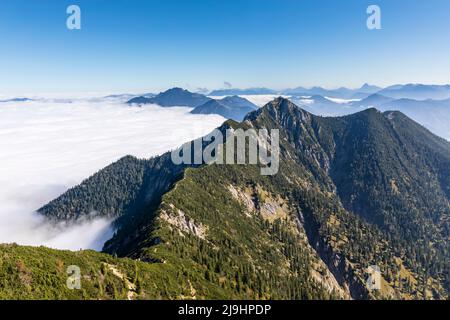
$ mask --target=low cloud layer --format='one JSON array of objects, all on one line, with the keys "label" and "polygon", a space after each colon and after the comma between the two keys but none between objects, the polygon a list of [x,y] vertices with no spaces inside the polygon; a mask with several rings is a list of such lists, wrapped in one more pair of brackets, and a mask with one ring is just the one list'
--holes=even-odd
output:
[{"label": "low cloud layer", "polygon": [[86,100],[62,101],[37,101],[0,104],[0,243],[10,243],[14,242],[25,245],[43,245],[55,248],[77,250],[82,248],[99,250],[105,241],[110,238],[113,232],[110,227],[110,221],[103,219],[83,222],[76,226],[68,227],[63,225],[55,226],[49,224],[34,211],[100,169],[128,154],[143,158],[147,158],[175,148],[185,142],[208,133],[224,121],[223,117],[212,115],[191,115],[188,108],[163,108],[151,105],[142,108],[129,106],[113,101]]}]

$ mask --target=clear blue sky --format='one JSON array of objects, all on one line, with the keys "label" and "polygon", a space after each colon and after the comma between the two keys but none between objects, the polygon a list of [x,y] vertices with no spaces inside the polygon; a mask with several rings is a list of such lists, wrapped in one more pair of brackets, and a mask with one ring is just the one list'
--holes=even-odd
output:
[{"label": "clear blue sky", "polygon": [[[411,82],[434,83],[450,83],[450,0],[413,1],[409,0],[197,0],[91,0],[85,1],[67,0],[2,0],[0,8],[0,93],[19,92],[78,92],[83,91],[126,92],[155,91],[176,85],[194,89],[199,87],[222,88],[225,80],[235,87],[267,86],[275,88],[320,85],[328,87],[345,86],[355,87],[367,82],[382,85]],[[66,28],[66,7],[71,4],[80,5],[82,12],[82,30],[71,31]],[[382,30],[371,31],[366,28],[366,7],[371,4],[380,5],[382,12]]]}]

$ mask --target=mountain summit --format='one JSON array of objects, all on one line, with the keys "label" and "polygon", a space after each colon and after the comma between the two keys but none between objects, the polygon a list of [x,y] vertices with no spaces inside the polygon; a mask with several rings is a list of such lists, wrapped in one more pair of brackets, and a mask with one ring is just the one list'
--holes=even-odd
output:
[{"label": "mountain summit", "polygon": [[211,99],[201,94],[197,93],[193,93],[187,90],[180,88],[176,87],[161,93],[154,97],[149,98],[143,97],[137,97],[132,99],[127,102],[129,104],[155,104],[159,105],[163,107],[167,107],[182,106],[194,108],[205,103]]},{"label": "mountain summit", "polygon": [[211,100],[202,105],[197,107],[190,112],[196,114],[219,114],[225,118],[230,119],[237,121],[242,121],[246,114],[258,108],[258,107],[246,99],[242,98],[238,96],[229,96],[219,100]]}]

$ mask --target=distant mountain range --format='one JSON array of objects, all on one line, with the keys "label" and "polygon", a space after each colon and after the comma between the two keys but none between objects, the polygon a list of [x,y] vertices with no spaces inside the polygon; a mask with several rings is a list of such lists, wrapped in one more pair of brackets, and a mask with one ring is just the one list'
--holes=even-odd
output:
[{"label": "distant mountain range", "polygon": [[317,95],[328,96],[338,98],[344,98],[348,99],[353,98],[363,98],[382,89],[382,88],[368,84],[364,84],[361,88],[355,89],[350,89],[343,87],[336,89],[325,89],[321,87],[313,87],[311,88],[299,87],[291,89],[280,90],[276,90],[265,88],[234,89],[223,89],[210,92],[210,96],[244,95],[277,95],[300,96],[308,96]]},{"label": "distant mountain range", "polygon": [[450,85],[434,85],[412,84],[408,84],[406,85],[397,85],[391,86],[379,91],[378,93],[385,96],[397,99],[406,98],[406,99],[423,100],[430,99],[437,100],[450,99]]},{"label": "distant mountain range", "polygon": [[359,99],[366,96],[381,90],[381,88],[367,84],[364,84],[361,88],[355,89],[350,89],[343,87],[336,89],[326,89],[319,87],[308,88],[299,87],[294,89],[290,89],[280,92],[285,95],[296,96],[301,96],[318,95],[336,98],[349,99]]},{"label": "distant mountain range", "polygon": [[209,96],[222,96],[241,95],[275,95],[280,93],[278,91],[266,88],[249,88],[247,89],[226,89],[214,90],[209,93]]},{"label": "distant mountain range", "polygon": [[142,96],[136,97],[132,99],[127,102],[129,104],[156,104],[163,107],[168,107],[181,106],[194,108],[199,106],[205,103],[211,99],[202,94],[190,92],[181,88],[172,88],[153,97],[146,97]]},{"label": "distant mountain range", "polygon": [[428,99],[441,100],[450,98],[450,85],[429,85],[417,84],[395,85],[383,88],[365,83],[361,88],[351,89],[343,87],[336,89],[327,89],[320,87],[314,87],[310,88],[300,87],[282,90],[274,90],[266,88],[232,89],[214,90],[208,95],[213,96],[240,95],[277,95],[300,96],[307,96],[320,95],[326,97],[345,99],[363,99],[375,93],[378,93],[384,96],[397,99],[404,98],[419,100],[424,100]]},{"label": "distant mountain range", "polygon": [[13,102],[22,102],[33,101],[33,99],[25,98],[12,98],[10,99],[0,100],[0,103]]},{"label": "distant mountain range", "polygon": [[140,105],[145,104],[156,104],[165,107],[169,107],[182,106],[194,108],[190,113],[197,114],[218,114],[228,119],[232,119],[240,122],[246,114],[256,109],[258,107],[246,99],[236,96],[229,96],[219,100],[212,99],[204,95],[179,88],[172,88],[153,97],[147,97],[141,96],[130,99],[127,103]]},{"label": "distant mountain range", "polygon": [[[6,284],[20,276],[4,272],[0,293],[11,296],[34,297],[45,291],[47,296],[70,297],[79,294],[92,299],[129,293],[133,298],[255,299],[447,299],[450,288],[449,252],[450,212],[450,143],[436,136],[399,112],[381,112],[372,108],[344,117],[319,117],[305,111],[284,98],[278,98],[246,116],[243,123],[227,120],[219,129],[259,128],[278,129],[280,133],[280,171],[274,176],[260,176],[260,165],[174,165],[169,153],[145,161],[128,156],[102,170],[40,209],[39,213],[56,223],[73,223],[97,216],[114,218],[117,231],[104,248],[106,255],[52,251],[51,257],[57,257],[61,263],[49,263],[45,274],[38,267],[49,253],[44,248],[0,247],[8,264],[11,256],[22,261],[33,280],[30,285],[34,290],[23,290]],[[65,269],[57,266],[79,261],[85,265],[100,266],[101,261],[107,261],[100,278],[94,271],[85,281],[83,287],[90,289],[79,293],[56,287],[48,278],[65,276]],[[126,288],[119,284],[111,291],[105,283],[111,267],[134,281],[135,286]],[[367,268],[375,264],[381,271],[381,290],[369,290]],[[130,259],[137,261],[130,269]]]},{"label": "distant mountain range", "polygon": [[[325,116],[341,116],[360,111],[370,107],[374,107],[382,111],[395,110],[401,111],[433,132],[450,140],[450,85],[429,85],[417,84],[395,85],[383,88],[368,84],[364,84],[361,88],[351,89],[343,87],[336,89],[326,89],[319,87],[308,88],[300,87],[278,91],[265,88],[233,89],[215,90],[208,96],[179,88],[173,88],[156,95],[149,93],[135,97],[131,94],[111,95],[102,98],[116,100],[138,105],[155,104],[165,107],[182,106],[193,108],[192,113],[197,114],[218,114],[228,119],[239,121],[249,112],[256,107],[252,102],[243,99],[247,96],[266,95],[270,97],[278,94],[283,95],[313,114]],[[33,100],[26,98],[15,98],[4,100],[0,100],[0,102],[24,102]],[[53,102],[72,102],[58,99]],[[218,97],[222,99],[212,99],[212,97]]]},{"label": "distant mountain range", "polygon": [[[214,90],[206,95],[206,89],[202,89],[201,93],[196,93],[190,92],[181,88],[173,88],[158,94],[149,93],[137,95],[128,93],[122,94],[116,94],[103,97],[105,99],[116,99],[123,100],[130,104],[148,104],[153,103],[163,106],[185,106],[195,108],[205,103],[209,100],[208,96],[215,97],[257,95],[279,95],[288,96],[294,99],[302,98],[313,96],[322,96],[328,98],[351,100],[357,100],[365,99],[376,93],[388,98],[399,99],[426,100],[443,100],[450,99],[450,85],[432,85],[416,84],[394,85],[384,88],[365,83],[361,88],[352,89],[344,87],[333,89],[327,89],[319,86],[308,88],[302,87],[298,87],[290,89],[278,90],[263,87],[259,88],[255,88],[241,89],[233,88]],[[33,100],[28,98],[15,98],[0,100],[0,102],[19,102]]]},{"label": "distant mountain range", "polygon": [[[355,89],[342,88],[330,90],[319,87],[307,88],[300,87],[279,92],[265,88],[239,89],[232,89],[218,90],[211,92],[211,96],[227,96],[219,101],[204,95],[187,91],[180,88],[173,88],[153,97],[138,96],[128,101],[129,104],[141,104],[154,103],[165,107],[176,106],[188,106],[195,109],[190,112],[198,114],[218,114],[226,118],[239,121],[255,107],[250,101],[241,99],[249,95],[266,95],[283,94],[306,110],[316,115],[329,116],[340,116],[349,114],[373,107],[383,111],[394,110],[401,111],[433,132],[450,140],[450,86],[424,85],[418,84],[396,85],[384,88],[385,89],[365,83],[362,87]],[[236,94],[242,95],[239,99]],[[231,98],[227,94],[232,94]]]},{"label": "distant mountain range", "polygon": [[219,100],[215,100],[211,99],[204,104],[193,109],[190,113],[197,114],[217,114],[222,116],[227,119],[231,119],[237,121],[242,121],[245,116],[250,112],[256,110],[258,107],[246,99],[242,98],[238,96],[229,96]]},{"label": "distant mountain range", "polygon": [[424,100],[418,100],[402,98],[398,99],[384,96],[378,93],[371,95],[364,99],[355,101],[346,101],[336,102],[322,96],[314,96],[306,98],[302,97],[293,97],[292,100],[306,110],[314,114],[324,116],[341,116],[351,114],[369,108],[376,108],[382,111],[399,111],[405,114],[421,124],[434,133],[450,141],[450,99],[442,100],[434,100],[430,99]]}]

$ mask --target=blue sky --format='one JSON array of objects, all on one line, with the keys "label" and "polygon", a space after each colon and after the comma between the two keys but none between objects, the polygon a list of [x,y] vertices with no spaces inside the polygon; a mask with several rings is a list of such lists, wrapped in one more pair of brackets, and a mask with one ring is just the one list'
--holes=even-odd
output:
[{"label": "blue sky", "polygon": [[[356,87],[368,82],[380,85],[415,82],[428,83],[450,83],[450,0],[413,1],[403,0],[340,0],[141,0],[91,0],[85,1],[67,0],[2,0],[0,11],[0,94],[34,92],[139,92],[158,91],[175,85],[193,89],[205,87],[211,89],[223,87],[226,80],[235,87],[263,86],[277,88],[319,85],[329,87],[345,86]],[[382,30],[367,30],[366,25],[366,8],[371,4],[380,5],[382,12]],[[66,29],[66,8],[72,4],[80,5],[82,13],[82,30],[71,30]]]}]

